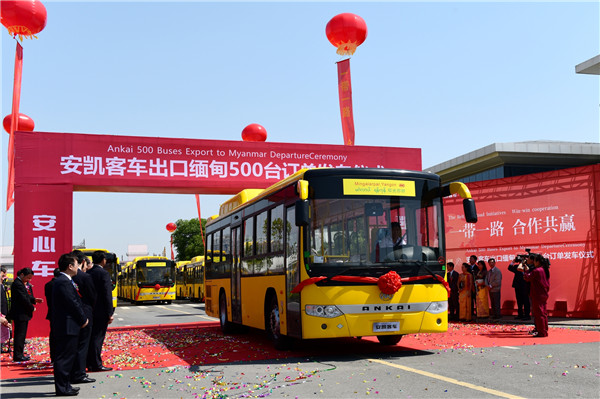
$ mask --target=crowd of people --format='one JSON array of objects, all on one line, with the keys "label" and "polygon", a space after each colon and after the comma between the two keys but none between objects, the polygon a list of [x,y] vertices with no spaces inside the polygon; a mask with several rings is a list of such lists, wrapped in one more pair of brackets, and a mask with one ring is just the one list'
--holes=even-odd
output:
[{"label": "crowd of people", "polygon": [[[465,321],[492,319],[501,319],[501,298],[502,272],[496,265],[495,258],[489,258],[487,262],[478,259],[477,255],[470,255],[469,262],[462,263],[460,273],[454,270],[455,265],[451,262],[447,262],[447,279],[450,287],[449,308],[448,316],[450,320]],[[508,271],[513,273],[512,286],[515,292],[515,297],[517,305],[517,314],[514,319],[527,321],[531,319],[531,312],[533,315],[535,328],[530,333],[536,337],[548,337],[548,319],[547,304],[549,288],[549,270],[550,262],[541,255],[529,252],[526,256],[517,256],[508,266]]]},{"label": "crowd of people", "polygon": [[[54,276],[44,287],[45,297],[48,308],[46,318],[50,324],[49,346],[50,358],[53,366],[55,390],[57,396],[77,396],[80,388],[71,384],[91,383],[96,381],[87,372],[109,371],[113,368],[103,366],[101,353],[108,326],[113,320],[112,284],[109,273],[103,268],[106,263],[105,253],[101,251],[93,252],[91,261],[79,250],[61,255],[58,261],[58,268],[54,270]],[[13,361],[18,362],[31,360],[25,353],[25,341],[28,323],[36,309],[35,305],[43,302],[43,298],[36,298],[33,293],[33,287],[30,282],[34,274],[29,267],[18,270],[17,277],[11,285],[11,296],[10,309],[8,305],[4,285],[0,297],[2,301],[0,325],[2,326],[3,342],[5,329],[13,333]],[[7,270],[2,268],[3,280]]]}]

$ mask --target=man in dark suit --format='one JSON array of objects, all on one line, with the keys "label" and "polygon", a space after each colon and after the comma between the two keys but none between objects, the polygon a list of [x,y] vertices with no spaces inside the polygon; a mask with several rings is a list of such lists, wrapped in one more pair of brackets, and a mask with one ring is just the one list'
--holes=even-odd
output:
[{"label": "man in dark suit", "polygon": [[449,311],[448,316],[449,320],[458,320],[459,318],[458,312],[459,308],[459,291],[458,287],[459,273],[454,270],[454,262],[447,262],[447,280],[449,284],[450,289],[449,306]]},{"label": "man in dark suit", "polygon": [[90,372],[105,371],[109,371],[113,368],[103,366],[101,354],[103,344],[108,326],[113,320],[114,309],[112,303],[112,283],[109,273],[103,268],[106,263],[105,254],[103,251],[95,251],[92,255],[93,267],[87,272],[92,278],[97,295],[97,300],[93,312],[92,331],[87,360],[87,367]]},{"label": "man in dark suit", "polygon": [[71,387],[70,374],[77,355],[77,347],[80,330],[89,324],[83,309],[83,304],[72,278],[77,272],[75,257],[69,254],[63,254],[58,261],[60,275],[56,278],[52,288],[52,328],[55,338],[55,347],[54,373],[56,396],[76,396],[79,392],[79,387]]},{"label": "man in dark suit", "polygon": [[73,281],[77,284],[83,304],[84,313],[89,321],[88,325],[80,330],[78,344],[78,353],[71,375],[71,383],[79,384],[80,383],[90,383],[95,382],[95,379],[89,377],[86,371],[86,364],[92,330],[93,321],[93,308],[95,305],[97,296],[92,277],[86,273],[89,259],[79,250],[75,250],[71,253],[75,258],[78,269],[76,275],[72,276]]},{"label": "man in dark suit", "polygon": [[11,306],[9,314],[14,324],[14,344],[13,361],[18,362],[30,360],[30,357],[24,356],[24,351],[25,341],[27,333],[28,323],[32,318],[36,303],[41,303],[43,299],[34,297],[32,288],[29,282],[33,277],[33,271],[29,268],[23,268],[17,273],[17,277],[13,282],[11,286]]},{"label": "man in dark suit", "polygon": [[54,337],[52,329],[52,321],[51,323],[52,315],[52,309],[53,305],[52,298],[52,290],[55,279],[60,275],[60,271],[57,267],[54,271],[54,277],[49,281],[45,284],[44,289],[48,311],[47,312],[46,319],[50,322],[49,341],[49,349],[51,362],[53,363],[55,355],[54,350]]}]

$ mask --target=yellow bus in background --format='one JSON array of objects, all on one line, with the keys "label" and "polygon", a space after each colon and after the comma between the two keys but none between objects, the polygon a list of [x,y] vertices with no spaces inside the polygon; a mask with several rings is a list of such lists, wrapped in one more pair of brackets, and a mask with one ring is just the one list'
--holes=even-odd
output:
[{"label": "yellow bus in background", "polygon": [[125,270],[128,269],[133,262],[131,261],[127,261],[121,268],[121,272],[119,273],[118,280],[118,298],[125,299],[125,287],[124,283],[125,277]]},{"label": "yellow bus in background", "polygon": [[110,275],[113,288],[112,295],[113,307],[117,308],[117,299],[119,288],[118,289],[119,276],[121,269],[119,258],[117,257],[115,253],[110,252],[106,249],[82,248],[74,248],[79,250],[86,256],[91,259],[94,252],[99,251],[105,252],[106,264],[103,268],[108,271]]},{"label": "yellow bus in background", "polygon": [[204,256],[196,256],[191,259],[190,263],[186,265],[185,274],[186,287],[189,290],[187,295],[190,300],[196,302],[200,302],[204,301]]},{"label": "yellow bus in background", "polygon": [[190,261],[176,261],[176,298],[179,299],[189,298],[188,291],[188,285],[186,281],[186,265],[190,263]]},{"label": "yellow bus in background", "polygon": [[146,256],[135,258],[132,262],[127,264],[122,270],[123,298],[135,304],[142,302],[153,301],[170,304],[176,298],[175,285],[176,265],[174,261],[162,256]]},{"label": "yellow bus in background", "polygon": [[[206,225],[205,310],[209,316],[218,317],[224,334],[241,325],[265,330],[277,349],[288,347],[291,338],[303,339],[374,336],[384,345],[396,345],[404,334],[443,332],[447,330],[448,289],[445,280],[445,248],[442,197],[454,194],[462,196],[467,223],[476,222],[475,205],[466,186],[462,182],[442,186],[439,176],[431,173],[399,170],[352,168],[320,168],[299,171],[265,190],[245,190],[221,205],[219,215],[208,220]],[[207,256],[211,253],[221,253],[219,257]]]}]

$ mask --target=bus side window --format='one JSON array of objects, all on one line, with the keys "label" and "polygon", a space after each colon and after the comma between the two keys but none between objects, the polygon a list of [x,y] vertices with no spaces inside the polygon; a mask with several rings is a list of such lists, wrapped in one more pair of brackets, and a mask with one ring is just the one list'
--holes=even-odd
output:
[{"label": "bus side window", "polygon": [[228,276],[231,275],[231,231],[229,226],[223,230],[222,243],[221,262],[223,273]]},{"label": "bus side window", "polygon": [[244,240],[243,244],[242,265],[242,274],[248,275],[254,273],[253,265],[253,261],[247,258],[254,255],[254,220],[253,216],[248,218],[243,221],[244,231]]},{"label": "bus side window", "polygon": [[255,245],[257,258],[255,259],[254,266],[254,275],[263,275],[267,273],[267,261],[266,256],[268,248],[268,232],[269,228],[268,219],[268,212],[265,210],[256,216],[256,238]]}]

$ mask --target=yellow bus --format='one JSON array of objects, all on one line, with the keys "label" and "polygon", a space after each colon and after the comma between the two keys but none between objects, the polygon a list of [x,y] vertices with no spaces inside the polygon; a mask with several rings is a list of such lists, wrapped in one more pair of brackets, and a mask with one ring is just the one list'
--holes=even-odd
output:
[{"label": "yellow bus", "polygon": [[183,299],[189,297],[188,293],[189,289],[188,285],[186,281],[186,267],[191,261],[176,261],[176,299]]},{"label": "yellow bus", "polygon": [[130,266],[133,262],[132,261],[128,261],[122,266],[121,271],[118,276],[118,293],[117,291],[118,298],[125,299],[126,295],[125,293],[126,287],[124,283],[125,279],[125,272]]},{"label": "yellow bus", "polygon": [[188,291],[188,297],[191,301],[198,302],[204,301],[204,262],[205,256],[197,256],[192,258],[190,262],[186,267],[185,274],[186,272],[186,284]]},{"label": "yellow bus", "polygon": [[162,256],[145,256],[135,258],[132,262],[127,264],[122,271],[123,295],[124,299],[128,300],[135,304],[148,301],[156,301],[169,304],[174,300],[176,295],[175,288],[175,280],[176,266],[174,261]]},{"label": "yellow bus", "polygon": [[110,275],[113,288],[112,295],[113,307],[117,308],[117,303],[119,274],[121,270],[120,262],[118,258],[115,253],[110,252],[106,249],[80,248],[78,249],[83,252],[84,255],[92,259],[92,254],[96,251],[100,251],[105,252],[106,264],[103,268],[108,271]]},{"label": "yellow bus", "polygon": [[224,334],[241,325],[265,330],[277,349],[285,348],[292,338],[305,339],[374,336],[384,345],[395,345],[405,334],[443,332],[447,330],[448,289],[445,280],[444,224],[442,198],[456,193],[463,198],[466,222],[476,223],[475,205],[466,186],[462,182],[441,186],[440,177],[432,173],[397,170],[349,168],[345,169],[320,168],[299,171],[265,190],[243,191],[222,204],[218,216],[209,219],[206,226],[206,252],[222,251],[220,257],[205,256],[205,308],[208,315],[219,318]]}]

